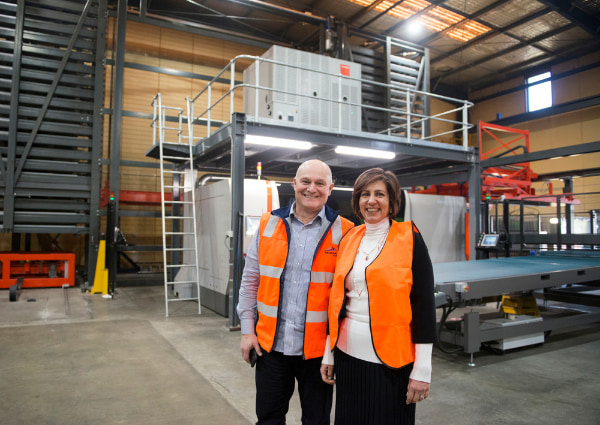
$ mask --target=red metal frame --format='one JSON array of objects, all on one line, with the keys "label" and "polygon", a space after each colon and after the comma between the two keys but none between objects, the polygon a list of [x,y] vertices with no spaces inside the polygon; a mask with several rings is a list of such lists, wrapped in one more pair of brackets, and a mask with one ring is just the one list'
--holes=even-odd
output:
[{"label": "red metal frame", "polygon": [[[22,288],[61,287],[65,284],[71,286],[75,286],[75,254],[64,252],[53,252],[49,253],[41,252],[0,252],[0,288],[7,289],[12,285],[16,284],[18,278],[23,277]],[[49,277],[55,273],[56,277]]]},{"label": "red metal frame", "polygon": [[[537,174],[531,170],[529,161],[500,167],[489,167],[482,170],[481,199],[500,199],[519,200],[523,198],[536,197],[535,188],[532,187],[532,181],[537,178]],[[507,155],[518,155],[516,142],[522,142],[526,152],[530,152],[529,131],[478,121],[478,133],[480,156],[481,162],[503,152]],[[423,190],[412,192],[419,193],[468,197],[468,187],[466,183],[460,184],[451,183],[431,186]],[[482,136],[484,133],[492,137],[499,144],[484,153]],[[502,141],[492,132],[502,132],[516,135],[509,142]],[[552,185],[548,184],[549,191],[548,198],[535,198],[541,202],[555,202],[555,196],[552,191]],[[571,194],[563,194],[561,202],[573,204],[579,203]]]},{"label": "red metal frame", "polygon": [[[159,192],[131,191],[127,190],[119,190],[119,204],[140,205],[161,205],[161,193]],[[100,194],[100,208],[104,208],[110,200],[110,193],[109,189],[101,189]],[[165,201],[169,203],[172,199],[172,193],[165,193]]]},{"label": "red metal frame", "polygon": [[[482,196],[499,198],[503,196],[506,199],[519,199],[523,197],[535,196],[535,190],[532,186],[532,179],[537,178],[537,174],[531,171],[529,162],[517,163],[504,167],[490,167],[482,170]],[[524,141],[525,153],[529,153],[530,149],[529,138],[529,131],[517,129],[479,121],[478,124],[478,135],[481,161],[491,158],[493,154],[496,154],[504,152],[508,155],[518,155],[516,142]],[[493,138],[499,145],[485,152],[483,150],[483,140],[482,133],[485,133]],[[508,142],[504,142],[497,137],[492,131],[514,134],[514,138]]]}]

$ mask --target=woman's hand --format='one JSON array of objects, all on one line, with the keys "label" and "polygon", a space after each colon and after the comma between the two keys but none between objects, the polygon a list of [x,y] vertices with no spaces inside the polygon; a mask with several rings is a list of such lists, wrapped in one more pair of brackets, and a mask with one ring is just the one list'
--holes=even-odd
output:
[{"label": "woman's hand", "polygon": [[416,403],[425,400],[429,396],[430,384],[425,382],[409,379],[409,382],[407,395],[406,404]]},{"label": "woman's hand", "polygon": [[332,365],[322,364],[320,370],[321,375],[323,382],[324,382],[328,384],[333,385],[335,384],[335,380],[333,372],[334,370],[334,366]]}]

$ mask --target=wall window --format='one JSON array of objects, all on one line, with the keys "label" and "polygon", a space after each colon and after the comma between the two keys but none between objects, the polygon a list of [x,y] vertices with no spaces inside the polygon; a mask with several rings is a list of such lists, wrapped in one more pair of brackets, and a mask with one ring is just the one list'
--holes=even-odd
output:
[{"label": "wall window", "polygon": [[528,86],[527,91],[527,99],[528,113],[552,106],[552,94],[551,79],[542,83],[538,83],[536,82],[550,78],[552,73],[547,72],[528,78],[527,81]]}]

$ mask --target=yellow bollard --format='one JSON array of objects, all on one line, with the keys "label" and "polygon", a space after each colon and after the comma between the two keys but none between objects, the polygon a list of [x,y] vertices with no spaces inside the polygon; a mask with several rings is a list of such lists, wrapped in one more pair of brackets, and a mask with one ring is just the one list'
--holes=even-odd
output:
[{"label": "yellow bollard", "polygon": [[108,295],[108,270],[105,266],[105,249],[106,241],[102,239],[99,244],[98,254],[95,275],[94,284],[91,290],[91,294],[96,294],[100,293],[103,295]]}]

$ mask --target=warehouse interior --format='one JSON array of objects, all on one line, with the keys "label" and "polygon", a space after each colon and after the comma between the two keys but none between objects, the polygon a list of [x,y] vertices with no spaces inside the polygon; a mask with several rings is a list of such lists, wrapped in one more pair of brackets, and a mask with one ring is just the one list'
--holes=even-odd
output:
[{"label": "warehouse interior", "polygon": [[[395,172],[403,188],[404,208],[399,219],[414,220],[422,231],[434,263],[439,342],[434,349],[432,397],[417,408],[417,424],[595,424],[600,415],[597,358],[600,346],[600,218],[600,3],[594,1],[450,0],[435,1],[329,0],[113,0],[19,0],[0,3],[0,138],[0,304],[3,409],[12,424],[49,423],[165,423],[254,424],[254,372],[239,356],[239,323],[235,311],[244,255],[260,214],[290,203],[294,196],[289,183],[300,162],[318,158],[331,166],[336,186],[329,203],[356,222],[349,207],[352,183],[361,172],[377,165]],[[295,399],[287,422],[300,423],[300,407]]]}]

